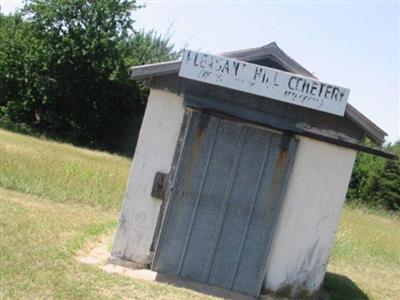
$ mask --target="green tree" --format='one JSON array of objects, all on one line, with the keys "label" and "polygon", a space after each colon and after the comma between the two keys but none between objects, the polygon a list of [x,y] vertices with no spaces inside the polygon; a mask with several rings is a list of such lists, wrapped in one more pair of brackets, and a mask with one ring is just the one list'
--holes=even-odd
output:
[{"label": "green tree", "polygon": [[32,27],[30,23],[24,21],[21,14],[17,14],[9,16],[0,15],[0,117],[3,123],[15,123],[21,126],[29,126],[26,124],[33,124],[37,125],[36,111],[45,97],[44,89],[45,91],[46,81],[41,76],[46,64],[46,56],[43,50],[43,44],[31,35]]},{"label": "green tree", "polygon": [[147,32],[143,30],[140,30],[131,35],[125,44],[123,44],[124,51],[125,61],[128,66],[143,65],[143,64],[156,63],[162,61],[166,61],[176,59],[181,55],[181,51],[174,51],[174,45],[170,42],[170,38],[167,36],[163,36],[152,30]]},{"label": "green tree", "polygon": [[[385,159],[380,157],[369,154],[363,152],[359,152],[356,157],[356,160],[353,169],[348,191],[347,196],[347,200],[354,201],[363,202],[362,192],[370,176],[383,166]],[[371,141],[367,139],[364,144],[370,147],[376,147],[378,146]]]},{"label": "green tree", "polygon": [[136,8],[134,0],[101,0],[97,1],[79,0],[31,0],[26,3],[21,15],[2,17],[0,32],[0,75],[0,117],[3,123],[22,124],[36,131],[44,133],[49,136],[72,142],[76,144],[113,151],[128,153],[132,151],[145,106],[146,90],[135,82],[129,79],[129,69],[133,64],[162,61],[175,58],[179,55],[169,41],[153,32],[134,32],[132,14]]},{"label": "green tree", "polygon": [[48,56],[44,81],[48,82],[45,88],[46,97],[42,107],[36,114],[38,120],[48,133],[59,136],[64,139],[68,139],[76,143],[106,149],[118,149],[118,140],[113,138],[119,136],[118,132],[127,126],[129,118],[134,118],[140,116],[140,96],[135,83],[128,80],[128,70],[124,63],[124,58],[119,46],[127,38],[132,27],[131,11],[135,8],[134,1],[124,0],[107,0],[93,1],[71,0],[33,0],[28,2],[24,9],[24,14],[28,17],[33,27],[33,35],[45,44]]},{"label": "green tree", "polygon": [[[370,205],[381,207],[391,210],[398,211],[400,210],[400,160],[385,160],[384,164],[374,172],[371,175],[368,179],[362,190],[362,198],[367,200]],[[388,149],[400,155],[400,140],[392,146],[389,146]]]}]

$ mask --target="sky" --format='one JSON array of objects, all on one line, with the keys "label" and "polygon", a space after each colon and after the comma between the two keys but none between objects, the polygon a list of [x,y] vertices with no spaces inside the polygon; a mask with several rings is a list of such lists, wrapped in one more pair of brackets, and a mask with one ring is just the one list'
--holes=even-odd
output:
[{"label": "sky", "polygon": [[[177,49],[186,48],[216,54],[227,51],[256,47],[275,41],[282,50],[310,71],[322,81],[351,89],[349,102],[389,134],[387,140],[392,142],[400,138],[400,0],[363,1],[339,0],[302,1],[286,0],[277,1],[269,0],[244,1],[240,0],[165,0],[137,1],[146,7],[136,10],[133,14],[136,29],[155,30],[162,35],[170,37]],[[7,13],[22,7],[22,0],[0,0],[1,11]]]}]

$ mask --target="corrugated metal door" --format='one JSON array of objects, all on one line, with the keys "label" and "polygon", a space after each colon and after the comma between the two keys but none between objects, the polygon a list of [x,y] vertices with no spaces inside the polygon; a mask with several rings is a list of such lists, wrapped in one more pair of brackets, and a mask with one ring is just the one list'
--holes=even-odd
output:
[{"label": "corrugated metal door", "polygon": [[159,240],[152,269],[165,273],[183,276],[198,281],[253,295],[259,296],[272,236],[291,159],[294,153],[294,140],[261,128],[191,111],[179,162]]}]

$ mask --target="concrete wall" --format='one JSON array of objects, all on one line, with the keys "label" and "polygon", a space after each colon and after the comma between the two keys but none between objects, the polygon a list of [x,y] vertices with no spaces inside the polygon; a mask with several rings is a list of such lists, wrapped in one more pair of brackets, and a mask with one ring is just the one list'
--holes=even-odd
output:
[{"label": "concrete wall", "polygon": [[356,155],[356,151],[340,147],[304,137],[298,137],[299,144],[289,180],[274,238],[267,268],[267,274],[265,285],[267,290],[289,294],[296,296],[304,292],[311,293],[318,290],[323,279],[336,234],[347,189]]},{"label": "concrete wall", "polygon": [[149,96],[146,110],[141,128],[129,178],[116,236],[113,243],[112,256],[140,264],[145,264],[149,263],[148,253],[151,245],[161,203],[161,200],[150,197],[154,177],[156,172],[162,172],[169,173],[184,113],[183,97],[165,91],[152,89]]}]

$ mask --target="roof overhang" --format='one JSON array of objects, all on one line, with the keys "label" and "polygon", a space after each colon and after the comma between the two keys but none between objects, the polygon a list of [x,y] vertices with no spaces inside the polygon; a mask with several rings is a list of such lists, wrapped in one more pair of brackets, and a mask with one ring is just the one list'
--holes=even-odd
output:
[{"label": "roof overhang", "polygon": [[[275,42],[269,44],[261,47],[222,53],[222,56],[233,58],[244,61],[253,61],[270,58],[280,64],[287,70],[294,73],[309,77],[316,78],[313,74],[306,69],[291,58],[279,48]],[[181,60],[171,61],[132,67],[131,70],[131,78],[137,80],[145,79],[151,77],[159,76],[178,73],[181,65]]]},{"label": "roof overhang", "polygon": [[[221,55],[227,57],[249,62],[265,59],[270,59],[274,61],[290,72],[317,79],[314,75],[290,57],[278,47],[276,43],[274,42],[261,47],[235,51],[222,53]],[[142,80],[166,75],[177,74],[179,71],[181,64],[181,60],[171,61],[132,67],[131,70],[131,78],[135,80]],[[358,126],[363,129],[368,137],[379,144],[383,143],[387,133],[380,128],[350,104],[347,104],[345,113],[345,117],[352,121]]]}]

